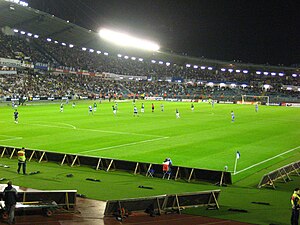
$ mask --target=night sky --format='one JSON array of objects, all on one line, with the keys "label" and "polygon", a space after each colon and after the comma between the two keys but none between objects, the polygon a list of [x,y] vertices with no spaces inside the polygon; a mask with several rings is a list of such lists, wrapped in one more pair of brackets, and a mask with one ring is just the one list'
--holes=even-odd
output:
[{"label": "night sky", "polygon": [[289,66],[293,64],[300,64],[300,1],[293,0],[205,0],[119,0],[28,0],[29,6],[44,11],[88,29],[98,31],[101,26],[130,32],[134,35],[158,42],[163,50],[179,53],[185,53],[191,56],[230,61],[237,60],[247,63],[253,63]]}]

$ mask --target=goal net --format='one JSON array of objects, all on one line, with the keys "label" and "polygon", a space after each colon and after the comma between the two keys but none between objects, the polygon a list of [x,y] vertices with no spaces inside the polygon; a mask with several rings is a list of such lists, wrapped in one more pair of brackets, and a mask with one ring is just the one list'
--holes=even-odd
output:
[{"label": "goal net", "polygon": [[263,96],[247,95],[242,95],[242,104],[254,104],[269,105],[269,96]]}]

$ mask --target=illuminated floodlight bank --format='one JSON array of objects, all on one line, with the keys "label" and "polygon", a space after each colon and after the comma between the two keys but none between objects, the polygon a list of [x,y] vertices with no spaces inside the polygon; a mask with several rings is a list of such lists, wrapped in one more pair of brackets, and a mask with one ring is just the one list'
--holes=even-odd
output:
[{"label": "illuminated floodlight bank", "polygon": [[137,38],[131,36],[127,34],[114,31],[107,29],[103,28],[105,29],[101,29],[99,32],[100,37],[106,40],[116,44],[119,45],[129,47],[139,48],[140,49],[152,51],[158,51],[160,47],[159,46],[159,45],[155,43],[150,41]]}]

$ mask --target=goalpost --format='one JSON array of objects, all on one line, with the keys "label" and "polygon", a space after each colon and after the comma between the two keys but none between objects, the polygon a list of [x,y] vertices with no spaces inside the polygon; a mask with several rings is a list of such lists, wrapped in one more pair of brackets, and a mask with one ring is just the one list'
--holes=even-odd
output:
[{"label": "goalpost", "polygon": [[269,105],[269,96],[263,96],[247,95],[242,95],[242,104],[258,104]]}]

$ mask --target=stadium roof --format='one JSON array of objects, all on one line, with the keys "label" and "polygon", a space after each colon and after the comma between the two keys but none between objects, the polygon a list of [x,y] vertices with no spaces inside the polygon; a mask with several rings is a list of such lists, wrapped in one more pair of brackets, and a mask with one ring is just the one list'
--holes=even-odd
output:
[{"label": "stadium roof", "polygon": [[7,26],[11,28],[15,28],[29,32],[34,32],[40,36],[49,37],[60,40],[61,41],[70,42],[71,39],[74,44],[81,45],[85,45],[94,41],[99,38],[96,33],[70,23],[54,16],[29,7],[24,7],[7,1],[1,0],[0,3],[0,26],[3,27]]},{"label": "stadium roof", "polygon": [[136,54],[136,56],[145,57],[155,57],[164,60],[182,64],[190,63],[199,64],[203,63],[208,64],[230,67],[243,67],[246,69],[267,69],[276,71],[285,70],[298,70],[298,68],[271,66],[267,65],[247,64],[235,62],[228,62],[203,58],[197,58],[165,52],[158,52],[154,53],[124,48],[117,48],[99,38],[98,32],[86,29],[77,25],[36,9],[30,7],[26,7],[4,0],[0,0],[0,27],[3,28],[7,27],[9,28],[21,30],[35,34],[45,38],[49,38],[74,45],[80,47],[85,47],[92,48],[96,50],[108,51],[112,53],[132,54]]}]

